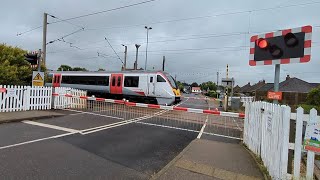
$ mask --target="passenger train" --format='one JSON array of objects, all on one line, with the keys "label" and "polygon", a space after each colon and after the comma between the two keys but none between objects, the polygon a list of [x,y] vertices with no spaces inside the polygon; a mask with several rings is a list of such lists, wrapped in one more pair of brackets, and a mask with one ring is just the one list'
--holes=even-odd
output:
[{"label": "passenger train", "polygon": [[174,79],[168,73],[161,71],[136,71],[100,72],[89,72],[67,71],[57,71],[48,73],[52,78],[52,83],[46,83],[47,86],[60,87],[69,87],[88,91],[88,95],[94,95],[98,97],[116,98],[117,99],[124,98],[136,102],[141,102],[164,105],[170,105],[180,101],[181,93]]}]

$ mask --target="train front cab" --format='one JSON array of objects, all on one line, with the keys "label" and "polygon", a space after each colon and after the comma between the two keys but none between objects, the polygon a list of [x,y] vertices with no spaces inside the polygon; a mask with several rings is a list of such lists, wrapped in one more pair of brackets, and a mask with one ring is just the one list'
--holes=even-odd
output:
[{"label": "train front cab", "polygon": [[169,74],[165,73],[166,76],[171,86],[173,92],[175,96],[175,103],[179,103],[181,100],[181,93],[179,88],[176,82],[173,77]]}]

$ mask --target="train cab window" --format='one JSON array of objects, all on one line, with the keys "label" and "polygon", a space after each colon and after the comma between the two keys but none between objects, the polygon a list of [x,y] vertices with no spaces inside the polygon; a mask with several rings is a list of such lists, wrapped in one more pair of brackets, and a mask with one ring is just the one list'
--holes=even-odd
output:
[{"label": "train cab window", "polygon": [[158,75],[157,76],[157,82],[166,82],[166,81],[162,76]]},{"label": "train cab window", "polygon": [[139,76],[126,76],[124,79],[124,87],[139,87]]},{"label": "train cab window", "polygon": [[150,83],[154,82],[153,81],[153,77],[150,77]]},{"label": "train cab window", "polygon": [[117,85],[119,88],[121,84],[121,77],[119,75]]},{"label": "train cab window", "polygon": [[115,81],[116,81],[115,77],[112,77],[112,86],[115,86]]}]

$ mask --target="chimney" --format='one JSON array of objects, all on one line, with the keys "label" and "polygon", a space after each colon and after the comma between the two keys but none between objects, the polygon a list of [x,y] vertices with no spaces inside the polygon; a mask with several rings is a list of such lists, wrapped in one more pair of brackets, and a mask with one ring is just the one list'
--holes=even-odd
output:
[{"label": "chimney", "polygon": [[290,78],[290,76],[288,74],[286,77],[286,80],[289,80]]}]

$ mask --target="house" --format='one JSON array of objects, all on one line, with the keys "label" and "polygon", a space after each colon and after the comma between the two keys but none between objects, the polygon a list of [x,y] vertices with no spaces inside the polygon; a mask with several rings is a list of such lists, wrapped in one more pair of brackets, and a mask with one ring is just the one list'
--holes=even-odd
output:
[{"label": "house", "polygon": [[250,82],[242,87],[240,88],[239,93],[246,94],[244,95],[250,96],[254,96],[256,92],[256,90],[260,88],[266,84],[265,81],[266,80],[261,80],[263,81],[260,81],[257,83],[251,86],[250,83]]},{"label": "house", "polygon": [[[303,104],[306,100],[307,95],[311,90],[312,89],[318,87],[320,84],[318,83],[309,83],[303,80],[293,77],[292,79],[288,74],[286,78],[286,79],[279,84],[279,91],[282,92],[282,100],[278,102],[283,104],[294,105]],[[255,96],[256,100],[268,100],[267,95],[268,91],[273,91],[274,89],[274,83],[266,83],[265,85],[257,89],[256,90]]]},{"label": "house", "polygon": [[201,87],[192,87],[192,93],[201,93],[202,92],[200,88]]},{"label": "house", "polygon": [[239,85],[235,86],[233,89],[234,93],[239,93],[241,89]]}]

